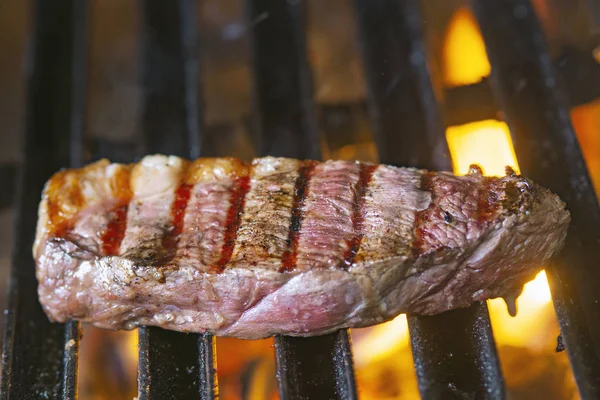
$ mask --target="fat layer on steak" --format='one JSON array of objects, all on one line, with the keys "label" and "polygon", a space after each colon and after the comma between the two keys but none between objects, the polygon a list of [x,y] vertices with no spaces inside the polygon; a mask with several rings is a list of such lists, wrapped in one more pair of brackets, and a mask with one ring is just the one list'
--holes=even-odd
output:
[{"label": "fat layer on steak", "polygon": [[187,160],[172,156],[150,155],[133,165],[113,164],[104,159],[80,169],[58,171],[47,183],[42,196],[33,253],[36,260],[39,300],[52,321],[81,320],[104,328],[131,329],[144,324],[180,331],[201,332],[251,339],[280,334],[309,337],[348,327],[362,327],[386,321],[402,313],[435,314],[490,298],[513,296],[562,248],[570,218],[563,202],[555,195],[509,170],[505,177],[485,177],[475,167],[468,176],[346,161],[315,162],[273,157],[258,158],[247,164],[233,158]]}]

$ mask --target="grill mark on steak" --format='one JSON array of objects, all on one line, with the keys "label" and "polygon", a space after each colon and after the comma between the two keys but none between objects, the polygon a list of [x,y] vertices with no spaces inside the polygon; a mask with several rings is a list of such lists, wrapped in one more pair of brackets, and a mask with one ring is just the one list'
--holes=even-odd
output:
[{"label": "grill mark on steak", "polygon": [[218,272],[222,272],[230,261],[234,249],[241,220],[241,216],[243,212],[245,204],[245,198],[250,188],[250,175],[242,177],[236,179],[236,183],[232,190],[225,228],[224,238],[219,261],[217,263],[216,268]]},{"label": "grill mark on steak", "polygon": [[101,246],[103,254],[111,256],[119,255],[121,243],[125,235],[127,224],[127,217],[129,206],[132,196],[130,185],[130,169],[122,169],[115,175],[115,187],[113,191],[118,193],[120,198],[116,206],[110,212],[111,217],[108,222],[105,230],[101,236]]},{"label": "grill mark on steak", "polygon": [[344,255],[343,260],[339,267],[341,269],[346,270],[352,266],[358,253],[364,232],[364,215],[363,211],[366,194],[373,175],[378,166],[376,165],[372,165],[360,164],[359,178],[355,186],[352,215],[351,217],[354,234],[353,238],[348,242],[348,249]]},{"label": "grill mark on steak", "polygon": [[296,179],[290,224],[288,240],[288,248],[284,253],[282,257],[282,266],[279,272],[292,272],[296,266],[297,260],[298,241],[303,217],[304,217],[304,206],[309,186],[310,179],[315,168],[318,163],[315,161],[305,161],[299,170],[299,177]]},{"label": "grill mark on steak", "polygon": [[160,264],[165,265],[169,264],[175,258],[180,236],[183,229],[183,224],[185,213],[190,197],[192,186],[186,183],[182,183],[175,192],[175,197],[172,203],[170,212],[171,216],[171,222],[172,226],[170,230],[166,232],[162,239],[162,246],[164,250],[164,256]]},{"label": "grill mark on steak", "polygon": [[490,220],[497,211],[500,205],[498,195],[495,186],[498,186],[500,180],[489,177],[484,177],[483,186],[478,189],[477,216],[477,221],[482,223]]},{"label": "grill mark on steak", "polygon": [[305,271],[325,268],[335,270],[342,264],[350,242],[354,236],[354,231],[352,221],[352,212],[356,186],[360,173],[360,163],[346,161],[327,161],[318,165],[313,174],[304,207],[304,217],[298,244],[298,251],[296,271]]},{"label": "grill mark on steak", "polygon": [[106,229],[101,236],[102,252],[104,255],[113,256],[119,254],[120,245],[124,237],[127,223],[128,204],[120,204],[112,209],[110,213],[112,215],[107,224]]},{"label": "grill mark on steak", "polygon": [[128,211],[126,232],[122,241],[120,250],[123,257],[130,258],[140,267],[154,267],[146,270],[155,274],[152,278],[158,280],[163,272],[159,270],[163,260],[169,256],[163,245],[163,239],[172,230],[172,223],[171,208],[175,200],[176,191],[183,181],[183,172],[187,170],[188,161],[175,157],[162,157],[158,155],[152,155],[145,158],[132,169],[131,176],[131,187],[133,195]]},{"label": "grill mark on steak", "polygon": [[414,235],[414,219],[417,212],[424,210],[430,205],[431,196],[429,192],[425,192],[419,189],[422,173],[418,170],[398,168],[382,165],[374,173],[366,195],[363,210],[363,229],[364,233],[354,264],[375,259],[389,259],[395,257],[409,257],[412,251],[411,246]]},{"label": "grill mark on steak", "polygon": [[48,228],[49,234],[59,238],[64,238],[73,229],[74,223],[73,219],[85,203],[77,177],[68,181],[67,178],[69,174],[78,174],[78,171],[68,170],[60,172],[51,180],[47,191],[48,195],[47,201],[48,219]]},{"label": "grill mark on steak", "polygon": [[220,259],[232,192],[238,177],[247,175],[248,165],[236,159],[226,158],[212,158],[193,161],[188,170],[186,183],[191,185],[190,197],[184,214],[182,231],[178,240],[176,258],[170,263],[178,265],[192,266],[196,271],[215,273],[217,263]]},{"label": "grill mark on steak", "polygon": [[[496,190],[501,189],[500,183],[500,179],[493,177],[483,176],[483,170],[478,164],[472,164],[469,168],[469,175],[481,176],[483,180],[477,188],[477,207],[476,218],[477,222],[482,223],[490,220],[500,206],[499,198]],[[515,172],[509,167],[510,171]]]},{"label": "grill mark on steak", "polygon": [[413,242],[411,247],[412,249],[412,257],[415,259],[421,255],[423,251],[424,241],[424,237],[427,233],[426,223],[430,220],[432,211],[436,206],[436,200],[435,192],[433,189],[433,181],[434,173],[430,172],[426,172],[422,174],[419,186],[421,190],[430,192],[432,197],[431,202],[428,208],[415,214]]},{"label": "grill mark on steak", "polygon": [[[267,157],[260,159],[254,160],[252,164],[252,176],[250,182],[250,188],[247,194],[234,248],[229,265],[238,268],[242,265],[252,267],[265,268],[277,273],[282,265],[282,257],[288,247],[288,241],[293,204],[295,184],[302,164],[299,160],[293,160],[276,157]],[[305,219],[303,225],[307,224]]]}]

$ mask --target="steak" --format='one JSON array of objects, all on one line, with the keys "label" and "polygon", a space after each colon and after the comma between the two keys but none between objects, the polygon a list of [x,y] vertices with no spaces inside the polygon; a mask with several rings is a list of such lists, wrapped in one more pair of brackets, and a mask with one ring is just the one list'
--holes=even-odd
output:
[{"label": "steak", "polygon": [[215,158],[190,161],[172,156],[150,155],[133,165],[116,164],[104,159],[81,168],[59,171],[47,182],[39,208],[38,225],[33,249],[40,301],[50,321],[80,320],[104,328],[131,329],[143,324],[179,331],[204,332],[249,339],[263,338],[276,334],[313,336],[348,327],[363,327],[387,321],[402,313],[435,314],[494,297],[513,298],[563,246],[570,216],[560,198],[509,169],[504,177],[485,177],[475,165],[467,176],[347,161],[320,162],[268,157],[254,159],[250,164],[231,158]]}]

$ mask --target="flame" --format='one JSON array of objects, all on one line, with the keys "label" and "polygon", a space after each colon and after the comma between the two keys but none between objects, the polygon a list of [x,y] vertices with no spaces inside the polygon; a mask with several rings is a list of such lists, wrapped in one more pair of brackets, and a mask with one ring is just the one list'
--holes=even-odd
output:
[{"label": "flame", "polygon": [[525,284],[523,292],[517,300],[518,315],[512,318],[507,312],[505,302],[501,299],[493,299],[489,301],[490,316],[496,339],[499,344],[542,350],[548,346],[548,342],[555,339],[551,337],[544,337],[548,331],[550,335],[555,335],[556,331],[548,329],[554,321],[554,313],[551,301],[551,295],[545,271],[540,271],[533,280]]},{"label": "flame", "polygon": [[373,327],[366,330],[360,341],[361,345],[355,347],[354,354],[354,361],[358,367],[365,366],[387,357],[389,353],[397,351],[408,346],[409,342],[408,327],[406,314],[402,314],[392,320]]},{"label": "flame", "polygon": [[[571,117],[574,129],[576,132],[585,161],[589,172],[598,197],[600,198],[600,99],[576,107],[571,110]],[[600,64],[600,46],[598,46],[598,61]]]},{"label": "flame", "polygon": [[135,363],[137,369],[138,358],[139,354],[138,341],[138,329],[128,331],[123,331],[125,336],[124,343],[125,348],[127,349],[126,354],[127,359],[131,364]]},{"label": "flame", "polygon": [[443,50],[443,75],[445,86],[456,86],[474,84],[490,74],[491,67],[486,54],[485,45],[475,18],[469,10],[463,7],[458,9],[453,16],[446,33],[446,43]]},{"label": "flame", "polygon": [[361,400],[377,400],[381,399],[392,400],[396,399],[409,400],[417,400],[421,398],[419,394],[415,370],[413,364],[411,349],[409,345],[409,337],[407,319],[405,314],[401,314],[392,320],[372,327],[352,330],[353,354],[356,370],[357,387],[358,387]]},{"label": "flame", "polygon": [[531,308],[538,308],[543,305],[548,304],[551,300],[551,293],[549,288],[545,271],[540,271],[533,280],[526,284],[523,294],[519,299],[528,302],[524,306]]},{"label": "flame", "polygon": [[518,173],[520,172],[508,127],[505,122],[494,120],[485,120],[447,128],[446,136],[453,163],[454,173],[462,175],[467,173],[471,164],[475,163],[480,165],[486,175],[505,176],[505,166],[511,166]]}]

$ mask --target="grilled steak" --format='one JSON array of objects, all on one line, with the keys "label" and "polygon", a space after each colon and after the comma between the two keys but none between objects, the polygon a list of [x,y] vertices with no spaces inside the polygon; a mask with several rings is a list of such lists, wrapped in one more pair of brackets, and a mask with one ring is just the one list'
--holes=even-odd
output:
[{"label": "grilled steak", "polygon": [[508,170],[505,177],[484,177],[476,167],[466,176],[344,161],[319,162],[267,157],[246,163],[230,158],[202,159],[191,162],[174,156],[150,155],[135,165],[112,164],[104,159],[80,169],[59,171],[47,182],[39,209],[39,220],[33,251],[37,266],[39,299],[51,321],[81,320],[104,328],[129,329],[141,325],[154,325],[173,330],[211,333],[242,338],[261,338],[276,334],[307,336],[326,333],[344,327],[361,327],[383,322],[403,313],[434,314],[497,296],[514,296],[563,245],[570,217],[559,197]]}]

